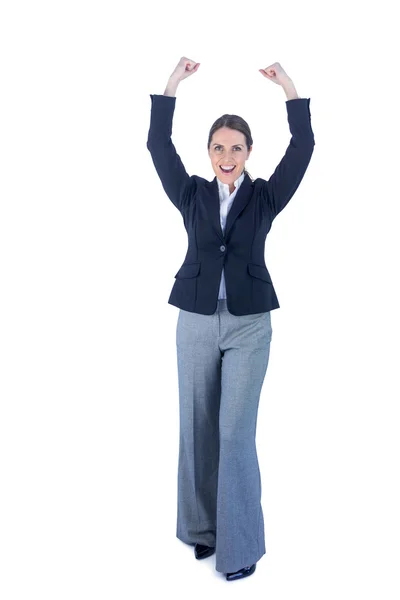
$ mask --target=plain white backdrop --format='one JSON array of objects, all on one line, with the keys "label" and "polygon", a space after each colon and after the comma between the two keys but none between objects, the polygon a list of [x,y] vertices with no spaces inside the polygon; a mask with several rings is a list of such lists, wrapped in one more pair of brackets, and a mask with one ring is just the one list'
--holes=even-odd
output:
[{"label": "plain white backdrop", "polygon": [[[173,597],[266,598],[273,600],[398,599],[400,594],[399,371],[399,300],[398,84],[393,4],[382,2],[376,7],[358,3],[184,3],[80,2],[4,2],[0,14],[1,93],[0,320],[1,367],[0,444],[0,592],[3,600],[89,600]],[[176,274],[186,254],[187,238],[181,216],[164,192],[146,147],[152,94],[161,94],[181,55],[201,63],[200,69],[178,86],[172,138],[188,173],[214,178],[206,146],[210,125],[224,112],[239,114],[250,124],[255,146],[246,167],[253,178],[269,179],[290,141],[284,91],[257,72],[278,60],[291,78],[300,96],[309,98],[315,150],[300,188],[274,222],[266,240],[265,258],[281,307],[271,312],[273,332],[270,360],[260,400],[257,433],[267,551],[250,578],[231,583],[215,570],[215,556],[197,562],[192,549],[175,538],[178,443],[178,386],[175,340],[178,309],[167,302]]]}]

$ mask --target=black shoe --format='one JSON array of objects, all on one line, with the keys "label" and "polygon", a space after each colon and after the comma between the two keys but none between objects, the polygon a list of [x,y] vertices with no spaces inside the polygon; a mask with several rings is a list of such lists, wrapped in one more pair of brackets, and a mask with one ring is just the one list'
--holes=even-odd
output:
[{"label": "black shoe", "polygon": [[195,550],[195,556],[198,560],[199,559],[205,558],[212,555],[215,551],[215,547],[211,547],[197,543],[196,542],[194,552]]},{"label": "black shoe", "polygon": [[256,567],[256,563],[248,567],[245,567],[235,572],[226,574],[226,579],[229,581],[234,580],[245,577],[250,575],[255,572]]}]

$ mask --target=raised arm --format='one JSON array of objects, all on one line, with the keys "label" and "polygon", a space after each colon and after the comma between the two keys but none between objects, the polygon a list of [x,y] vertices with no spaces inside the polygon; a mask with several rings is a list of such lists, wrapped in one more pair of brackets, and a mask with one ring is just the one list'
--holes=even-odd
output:
[{"label": "raised arm", "polygon": [[271,80],[281,85],[287,96],[286,106],[289,126],[292,137],[285,153],[269,180],[264,184],[263,193],[272,215],[272,220],[285,207],[294,194],[303,178],[309,164],[314,148],[315,142],[310,120],[310,98],[299,98],[293,83],[283,70],[279,63],[276,63],[261,73]]},{"label": "raised arm", "polygon": [[147,145],[157,172],[166,193],[175,206],[182,212],[188,197],[191,180],[171,140],[173,116],[176,102],[176,91],[180,81],[197,70],[198,63],[182,57],[169,80],[164,95],[150,94],[151,102],[151,114]]}]

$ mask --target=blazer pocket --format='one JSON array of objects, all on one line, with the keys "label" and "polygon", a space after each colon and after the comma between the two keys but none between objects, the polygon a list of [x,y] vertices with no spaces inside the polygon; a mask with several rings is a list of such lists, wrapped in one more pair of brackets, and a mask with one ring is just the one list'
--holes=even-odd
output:
[{"label": "blazer pocket", "polygon": [[248,272],[249,272],[251,276],[261,279],[267,282],[268,283],[272,284],[272,281],[267,269],[267,268],[261,265],[254,264],[252,263],[248,263]]},{"label": "blazer pocket", "polygon": [[175,276],[175,278],[192,278],[198,276],[200,268],[200,262],[195,262],[197,263],[191,263],[183,264]]}]

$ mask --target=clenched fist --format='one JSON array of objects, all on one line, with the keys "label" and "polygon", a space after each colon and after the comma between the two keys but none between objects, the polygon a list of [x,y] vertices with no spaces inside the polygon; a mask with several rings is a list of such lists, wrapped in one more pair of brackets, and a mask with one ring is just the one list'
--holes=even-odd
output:
[{"label": "clenched fist", "polygon": [[186,57],[181,57],[179,62],[172,74],[170,77],[178,81],[182,81],[184,79],[188,77],[197,71],[200,64]]},{"label": "clenched fist", "polygon": [[271,81],[281,86],[291,80],[287,74],[282,67],[279,62],[276,62],[264,69],[259,69],[260,73],[265,77]]}]

